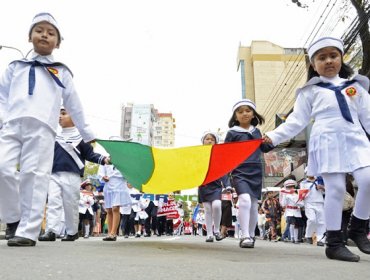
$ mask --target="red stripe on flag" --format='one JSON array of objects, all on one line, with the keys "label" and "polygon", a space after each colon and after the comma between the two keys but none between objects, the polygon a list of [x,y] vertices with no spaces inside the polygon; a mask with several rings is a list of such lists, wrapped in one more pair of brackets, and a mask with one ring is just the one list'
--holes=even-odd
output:
[{"label": "red stripe on flag", "polygon": [[245,160],[258,149],[261,143],[262,143],[262,139],[255,139],[246,141],[226,143],[213,145],[210,158],[209,168],[205,179],[202,185],[204,185],[218,179],[234,169]]}]

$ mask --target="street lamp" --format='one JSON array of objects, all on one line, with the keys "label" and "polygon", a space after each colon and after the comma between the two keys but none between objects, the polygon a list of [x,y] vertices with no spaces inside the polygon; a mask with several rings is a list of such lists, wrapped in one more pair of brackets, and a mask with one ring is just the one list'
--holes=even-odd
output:
[{"label": "street lamp", "polygon": [[[22,56],[22,58],[26,58],[25,57],[22,51],[17,48],[9,46],[0,45],[0,50],[3,48],[12,49],[18,51]],[[28,56],[28,53],[27,54]]]},{"label": "street lamp", "polygon": [[25,56],[24,55],[22,51],[17,48],[9,46],[0,45],[0,50],[3,48],[11,49],[15,50],[21,54],[22,58],[27,58],[30,53],[33,49],[33,48],[29,50]]}]

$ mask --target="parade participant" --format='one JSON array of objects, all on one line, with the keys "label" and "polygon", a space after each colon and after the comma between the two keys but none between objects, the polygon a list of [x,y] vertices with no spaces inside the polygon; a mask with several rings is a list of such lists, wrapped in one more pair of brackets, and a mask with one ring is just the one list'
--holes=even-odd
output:
[{"label": "parade participant", "polygon": [[273,191],[267,191],[266,193],[267,197],[265,199],[262,203],[261,207],[266,216],[266,222],[268,223],[269,229],[268,228],[269,236],[270,240],[274,241],[278,241],[278,235],[277,230],[279,225],[281,225],[281,217],[282,211],[281,206]]},{"label": "parade participant", "polygon": [[[235,205],[237,201],[237,195],[234,188],[230,187],[227,187],[222,190],[221,201],[221,225],[220,232],[223,238],[229,237],[228,236],[228,228],[232,228],[233,222],[236,222],[236,217],[233,217],[233,209],[236,213],[235,206]],[[232,219],[235,218],[235,220]]]},{"label": "parade participant", "polygon": [[39,241],[55,241],[57,233],[59,235],[59,226],[61,222],[62,212],[64,212],[65,221],[66,237],[61,241],[73,241],[78,238],[78,225],[79,215],[78,204],[80,197],[79,187],[81,183],[81,178],[84,173],[85,160],[99,164],[109,164],[109,158],[94,152],[91,144],[84,142],[67,111],[62,107],[60,111],[59,123],[62,129],[57,135],[55,144],[53,165],[51,178],[50,180],[47,199],[48,203],[46,215],[46,225],[45,234],[38,238]]},{"label": "parade participant", "polygon": [[155,201],[149,201],[149,205],[148,206],[145,210],[148,215],[148,217],[145,221],[145,233],[144,237],[150,237],[152,234],[152,230],[154,234],[155,233],[157,232],[157,218],[158,204],[158,200],[156,199],[153,200]]},{"label": "parade participant", "polygon": [[258,223],[257,223],[259,231],[260,237],[260,239],[264,239],[266,231],[266,214],[264,213],[262,208],[261,207],[258,211]]},{"label": "parade participant", "polygon": [[315,232],[318,246],[324,246],[325,242],[325,238],[324,235],[326,230],[325,226],[324,209],[324,194],[325,188],[321,177],[317,178],[313,176],[307,175],[306,179],[300,183],[300,190],[304,190],[308,192],[305,194],[303,199],[304,203],[305,214],[307,218],[307,222],[305,236],[306,243],[313,244],[313,233]]},{"label": "parade participant", "polygon": [[145,198],[144,198],[143,194],[139,192],[139,194],[141,194],[139,198],[135,198],[132,202],[132,209],[134,213],[134,220],[135,238],[140,238],[142,234],[142,231],[145,225],[145,222],[148,217],[148,213],[144,210],[148,207],[150,200]]},{"label": "parade participant", "polygon": [[[262,144],[251,156],[231,172],[232,180],[232,184],[238,194],[239,208],[239,221],[242,235],[239,244],[241,248],[254,248],[255,238],[255,230],[257,225],[258,215],[258,201],[261,197],[262,191],[262,180],[263,168],[261,156],[261,152],[267,152],[273,149],[273,146],[269,144]],[[250,99],[242,99],[235,104],[232,109],[233,114],[228,124],[229,128],[225,139],[225,143],[249,140],[254,139],[258,139],[262,137],[260,130],[256,126],[264,123],[264,118],[256,110],[256,106]]]},{"label": "parade participant", "polygon": [[100,165],[98,173],[100,177],[105,183],[103,191],[104,193],[105,207],[107,212],[108,232],[108,236],[102,239],[104,241],[116,241],[117,237],[117,231],[119,226],[120,220],[120,207],[131,204],[131,197],[127,185],[127,181],[114,165]]},{"label": "parade participant", "polygon": [[303,201],[299,199],[298,194],[295,189],[297,187],[297,183],[295,180],[289,179],[283,183],[284,189],[280,193],[280,202],[282,207],[285,207],[285,214],[287,227],[289,224],[289,230],[290,234],[291,242],[295,244],[299,244],[298,229],[301,225],[303,221],[302,220],[301,209],[304,205]]},{"label": "parade participant", "polygon": [[311,44],[308,49],[308,54],[311,65],[308,74],[308,82],[301,88],[297,92],[293,111],[281,125],[264,136],[265,143],[271,143],[275,145],[292,138],[300,132],[314,119],[309,141],[308,168],[307,173],[311,175],[321,175],[325,183],[325,217],[327,232],[327,239],[326,256],[331,259],[356,262],[361,258],[352,253],[343,243],[341,228],[341,220],[343,203],[346,187],[346,173],[352,173],[358,185],[358,191],[355,205],[348,234],[362,252],[370,255],[370,242],[366,237],[366,225],[369,219],[370,209],[370,160],[370,143],[365,132],[370,133],[370,109],[369,82],[368,78],[358,75],[352,79],[348,79],[353,72],[349,66],[343,63],[343,42],[339,39],[331,37],[323,37]]},{"label": "parade participant", "polygon": [[[225,236],[221,235],[220,231],[221,215],[222,215],[221,208],[221,200],[222,190],[227,187],[231,188],[229,183],[228,176],[224,176],[219,179],[202,186],[198,187],[198,202],[203,204],[205,215],[205,219],[206,229],[207,233],[206,242],[213,242],[215,237],[216,241],[221,241]],[[201,141],[203,145],[213,145],[219,143],[219,138],[217,134],[212,132],[207,132],[202,136]]]},{"label": "parade participant", "polygon": [[129,195],[130,193],[132,203],[120,207],[121,220],[120,223],[121,231],[125,238],[129,238],[130,233],[133,231],[135,214],[132,208],[132,207],[135,202],[136,198],[133,195],[141,193],[136,189],[129,183],[127,183],[127,186],[129,190]]},{"label": "parade participant", "polygon": [[[92,205],[93,206],[95,202],[95,200],[94,195],[92,189],[92,185],[91,181],[88,179],[81,183],[81,187],[79,203],[78,205],[79,209],[79,218],[81,225],[82,227],[83,225],[84,238],[89,238],[90,234],[90,227],[92,223],[94,214]],[[78,238],[78,234],[69,237],[66,241],[73,241]]]},{"label": "parade participant", "polygon": [[[8,246],[34,246],[39,235],[44,213],[44,208],[53,160],[53,151],[60,108],[62,101],[75,123],[85,142],[93,141],[95,137],[86,124],[81,103],[74,86],[71,72],[64,64],[55,62],[52,54],[55,49],[60,47],[62,38],[59,26],[53,16],[48,13],[40,13],[34,17],[29,30],[29,41],[33,44],[34,52],[32,52],[30,60],[24,59],[11,62],[0,80],[0,103],[8,104],[0,139],[0,183],[0,210],[6,223],[19,223],[16,229],[15,236],[7,241]],[[20,169],[19,181],[15,178],[16,166],[19,162]]]}]

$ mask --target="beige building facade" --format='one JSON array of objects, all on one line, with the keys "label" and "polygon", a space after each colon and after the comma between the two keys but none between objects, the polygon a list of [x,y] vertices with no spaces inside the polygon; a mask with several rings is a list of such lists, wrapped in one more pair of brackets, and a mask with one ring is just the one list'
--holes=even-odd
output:
[{"label": "beige building facade", "polygon": [[156,121],[154,124],[154,146],[157,147],[174,147],[175,143],[175,127],[176,129],[175,119],[172,114],[173,113],[159,113],[158,112]]},{"label": "beige building facade", "polygon": [[238,70],[241,74],[242,90],[242,98],[248,98],[252,100],[256,103],[258,113],[264,116],[266,120],[265,125],[261,127],[261,131],[268,131],[275,128],[276,114],[286,114],[292,109],[295,99],[295,90],[306,82],[307,74],[307,63],[304,49],[300,48],[284,48],[268,41],[252,41],[250,46],[239,46],[237,61]]}]

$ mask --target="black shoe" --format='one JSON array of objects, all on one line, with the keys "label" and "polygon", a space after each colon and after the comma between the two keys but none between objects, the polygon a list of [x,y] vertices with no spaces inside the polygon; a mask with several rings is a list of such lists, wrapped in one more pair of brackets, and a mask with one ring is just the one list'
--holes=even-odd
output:
[{"label": "black shoe", "polygon": [[305,239],[305,243],[309,244],[313,244],[313,239],[310,237],[309,237]]},{"label": "black shoe", "polygon": [[8,240],[15,237],[15,235],[19,222],[18,220],[17,222],[13,223],[8,223],[7,226],[5,233],[5,239]]},{"label": "black shoe", "polygon": [[205,242],[214,242],[214,240],[213,236],[210,236],[206,238]]},{"label": "black shoe", "polygon": [[78,239],[79,237],[78,233],[74,234],[76,235],[71,235],[67,234],[65,238],[61,239],[61,241],[74,241]]},{"label": "black shoe", "polygon": [[52,232],[48,232],[43,235],[39,236],[38,240],[41,241],[54,241],[56,240],[56,236],[55,233]]},{"label": "black shoe", "polygon": [[318,241],[317,244],[317,246],[323,246],[326,244],[324,242],[320,241]]},{"label": "black shoe", "polygon": [[369,219],[367,220],[363,220],[358,218],[353,215],[352,214],[348,230],[348,238],[350,239],[356,244],[360,251],[366,254],[370,254],[370,242],[367,238],[366,228],[368,227],[368,223]]},{"label": "black shoe", "polygon": [[16,236],[10,239],[9,238],[7,245],[13,247],[28,247],[35,246],[37,242],[30,239],[22,237]]},{"label": "black shoe", "polygon": [[220,233],[215,233],[215,237],[216,241],[220,241],[224,239],[225,237]]},{"label": "black shoe", "polygon": [[343,235],[340,229],[337,231],[327,231],[327,235],[326,244],[327,246],[325,250],[326,256],[330,259],[352,262],[357,262],[361,259],[360,258],[359,256],[352,253],[348,248],[344,246],[343,241]]},{"label": "black shoe", "polygon": [[108,236],[102,239],[104,241],[116,241],[117,239],[117,237],[115,236]]}]

